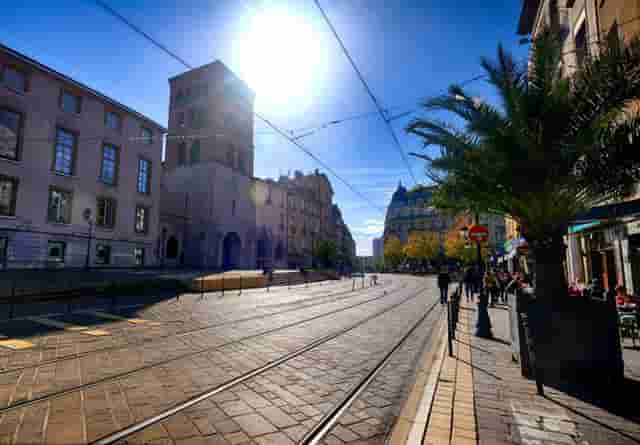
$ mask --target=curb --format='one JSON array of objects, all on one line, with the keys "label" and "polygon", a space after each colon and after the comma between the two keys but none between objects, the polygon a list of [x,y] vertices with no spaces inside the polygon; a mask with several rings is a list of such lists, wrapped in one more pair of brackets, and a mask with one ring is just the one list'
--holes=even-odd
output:
[{"label": "curb", "polygon": [[423,354],[420,360],[420,364],[411,390],[401,409],[400,413],[384,445],[421,445],[424,436],[436,391],[437,382],[443,365],[446,348],[445,336],[446,332],[446,320],[444,316],[439,322],[439,326],[434,329],[434,336],[429,347]]}]

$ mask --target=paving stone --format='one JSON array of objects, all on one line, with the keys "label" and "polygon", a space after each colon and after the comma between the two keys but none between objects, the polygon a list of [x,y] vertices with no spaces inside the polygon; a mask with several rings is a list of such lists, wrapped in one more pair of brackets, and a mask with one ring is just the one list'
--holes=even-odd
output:
[{"label": "paving stone", "polygon": [[264,418],[258,414],[248,414],[234,417],[234,421],[239,425],[242,430],[252,437],[277,431],[277,428]]}]

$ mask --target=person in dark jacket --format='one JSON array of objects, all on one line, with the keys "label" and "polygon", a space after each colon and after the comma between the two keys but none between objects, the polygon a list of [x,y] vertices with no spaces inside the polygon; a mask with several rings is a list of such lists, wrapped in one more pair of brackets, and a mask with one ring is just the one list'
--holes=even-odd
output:
[{"label": "person in dark jacket", "polygon": [[438,286],[440,290],[440,303],[444,305],[447,301],[448,297],[448,288],[451,281],[451,278],[446,268],[442,268],[440,273],[439,273],[437,278]]},{"label": "person in dark jacket", "polygon": [[467,302],[469,302],[473,298],[474,282],[474,278],[473,271],[471,267],[470,267],[465,270],[463,281],[465,293]]}]

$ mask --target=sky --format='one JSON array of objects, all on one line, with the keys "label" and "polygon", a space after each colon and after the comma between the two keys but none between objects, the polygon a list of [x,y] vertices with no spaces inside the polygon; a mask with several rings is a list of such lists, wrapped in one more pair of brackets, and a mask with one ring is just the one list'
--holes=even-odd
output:
[{"label": "sky", "polygon": [[[308,133],[304,129],[338,119],[376,111],[372,102],[312,0],[104,0],[107,4],[192,65],[199,66],[219,59],[256,89],[256,110],[282,128],[297,135]],[[525,59],[527,47],[519,46],[516,28],[521,2],[516,0],[319,0],[381,106],[389,109],[392,116],[412,110],[419,110],[391,122],[405,153],[423,151],[420,141],[403,131],[408,122],[421,115],[419,105],[424,99],[443,92],[450,84],[462,82],[481,74],[480,57],[494,57],[499,42],[519,59]],[[26,2],[4,2],[0,7],[3,25],[0,29],[0,42],[27,55],[127,105],[167,126],[169,98],[168,78],[185,71],[185,67],[114,18],[90,0],[33,0]],[[374,114],[322,129],[298,140],[367,198],[367,202],[330,174],[335,199],[356,241],[358,255],[371,255],[373,238],[382,235],[385,209],[399,181],[409,187],[415,185],[382,119]],[[321,166],[256,119],[255,130],[255,176],[276,178],[295,170],[311,171]],[[480,79],[466,87],[474,95],[495,103],[490,85]],[[410,166],[418,182],[426,183],[423,161],[409,156]]]}]

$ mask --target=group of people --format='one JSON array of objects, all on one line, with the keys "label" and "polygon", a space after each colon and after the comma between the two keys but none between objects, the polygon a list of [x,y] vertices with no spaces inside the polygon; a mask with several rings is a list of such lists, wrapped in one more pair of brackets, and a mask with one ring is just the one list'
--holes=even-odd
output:
[{"label": "group of people", "polygon": [[[530,285],[531,281],[525,274],[517,272],[513,274],[505,271],[487,269],[484,273],[477,267],[468,267],[463,273],[461,278],[467,302],[473,301],[475,294],[480,294],[485,291],[489,296],[491,305],[499,303],[506,304],[508,293],[514,293],[518,290]],[[445,304],[448,297],[448,287],[452,279],[447,269],[443,268],[438,275],[437,281],[440,292],[440,300],[441,304]]]}]

